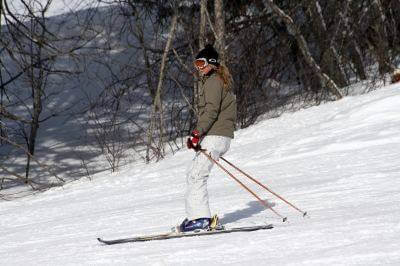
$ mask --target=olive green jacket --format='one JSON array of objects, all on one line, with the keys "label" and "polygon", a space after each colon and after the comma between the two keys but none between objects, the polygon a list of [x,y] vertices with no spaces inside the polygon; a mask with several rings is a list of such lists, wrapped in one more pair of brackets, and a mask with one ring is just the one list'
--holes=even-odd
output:
[{"label": "olive green jacket", "polygon": [[200,132],[200,136],[209,135],[213,135],[224,136],[232,138],[234,137],[234,133],[236,118],[236,97],[234,93],[223,88],[223,82],[216,73],[212,73],[210,76],[206,76],[200,81],[199,88],[199,96],[198,107],[199,115],[196,129]]}]

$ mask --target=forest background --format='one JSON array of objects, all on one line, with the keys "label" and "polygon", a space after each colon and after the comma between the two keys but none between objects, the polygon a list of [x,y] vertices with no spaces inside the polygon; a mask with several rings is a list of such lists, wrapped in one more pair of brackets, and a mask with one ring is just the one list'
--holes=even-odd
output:
[{"label": "forest background", "polygon": [[[183,147],[185,138],[194,127],[197,113],[196,96],[198,78],[192,63],[196,53],[208,43],[214,44],[220,55],[222,63],[229,67],[233,77],[238,106],[237,128],[244,128],[256,123],[259,119],[276,117],[283,113],[339,99],[350,94],[368,92],[383,83],[396,81],[396,71],[400,63],[400,13],[397,0],[328,1],[324,0],[279,1],[265,0],[241,1],[206,0],[194,1],[168,1],[111,0],[103,1],[77,0],[70,1],[42,0],[0,0],[0,195],[19,196],[22,188],[31,191],[42,190],[84,177],[91,178],[94,173],[106,170],[115,171],[133,161],[142,160],[147,163],[159,160]],[[364,83],[362,91],[352,91],[353,85]],[[63,5],[63,13],[58,12]]]}]

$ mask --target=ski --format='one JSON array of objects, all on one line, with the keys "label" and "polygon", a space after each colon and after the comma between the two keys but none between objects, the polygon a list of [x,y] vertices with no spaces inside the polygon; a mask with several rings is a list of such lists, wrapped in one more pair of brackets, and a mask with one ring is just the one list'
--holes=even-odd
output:
[{"label": "ski", "polygon": [[147,241],[162,240],[178,238],[189,237],[202,236],[220,234],[232,233],[237,232],[247,232],[261,230],[270,229],[274,228],[272,224],[267,225],[249,226],[245,227],[241,227],[227,228],[220,230],[202,231],[198,232],[182,233],[173,232],[161,234],[133,237],[129,238],[125,238],[110,240],[105,240],[101,238],[97,238],[98,241],[104,244],[109,245],[126,243],[133,242],[142,242]]}]

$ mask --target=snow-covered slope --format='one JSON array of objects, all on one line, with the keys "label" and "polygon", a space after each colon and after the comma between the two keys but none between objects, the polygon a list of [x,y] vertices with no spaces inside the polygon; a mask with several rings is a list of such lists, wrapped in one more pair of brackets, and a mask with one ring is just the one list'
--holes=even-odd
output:
[{"label": "snow-covered slope", "polygon": [[[91,8],[95,8],[100,6],[107,5],[106,1],[81,0],[54,0],[50,1],[46,0],[37,0],[35,1],[24,1],[29,5],[32,10],[37,12],[43,10],[48,3],[50,2],[46,12],[46,17],[54,16],[85,9]],[[29,12],[26,7],[23,1],[15,1],[7,1],[8,8],[13,14],[15,16],[21,19],[29,14]],[[5,24],[4,14],[2,14],[1,24]],[[7,9],[6,15],[13,21],[11,17],[7,14],[8,10]]]},{"label": "snow-covered slope", "polygon": [[119,173],[112,175],[105,173],[97,175],[93,181],[82,180],[37,195],[14,201],[0,203],[0,265],[266,265],[400,265],[400,85],[393,85],[362,96],[348,97],[343,100],[307,109],[271,120],[263,121],[247,129],[238,131],[226,158],[235,163],[296,205],[310,214],[305,220],[300,214],[268,193],[251,186],[279,212],[288,217],[289,222],[284,223],[269,210],[265,210],[246,192],[220,170],[215,167],[208,184],[213,212],[218,213],[224,223],[230,225],[244,225],[264,223],[275,223],[273,230],[234,234],[110,246],[103,246],[97,242],[96,237],[115,238],[165,231],[184,218],[183,198],[186,168],[193,155],[191,151],[184,150],[158,163],[129,165]]}]

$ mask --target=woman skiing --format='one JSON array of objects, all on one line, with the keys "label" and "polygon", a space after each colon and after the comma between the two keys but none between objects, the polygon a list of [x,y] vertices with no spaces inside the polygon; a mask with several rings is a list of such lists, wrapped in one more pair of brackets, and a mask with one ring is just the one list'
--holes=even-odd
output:
[{"label": "woman skiing", "polygon": [[206,156],[200,152],[200,148],[204,150],[215,160],[227,152],[230,146],[230,143],[234,136],[234,127],[236,120],[236,98],[232,90],[232,78],[228,69],[224,66],[219,64],[217,51],[211,45],[207,45],[204,49],[199,52],[194,63],[196,68],[199,72],[200,76],[198,96],[199,100],[198,105],[199,114],[196,128],[192,131],[191,136],[187,141],[187,145],[189,149],[194,149],[196,154],[187,173],[187,184],[185,198],[186,213],[187,217],[178,228],[179,231],[184,232],[199,230],[206,230],[210,228],[211,218],[207,188],[207,181],[210,172],[213,166],[213,162]]}]

